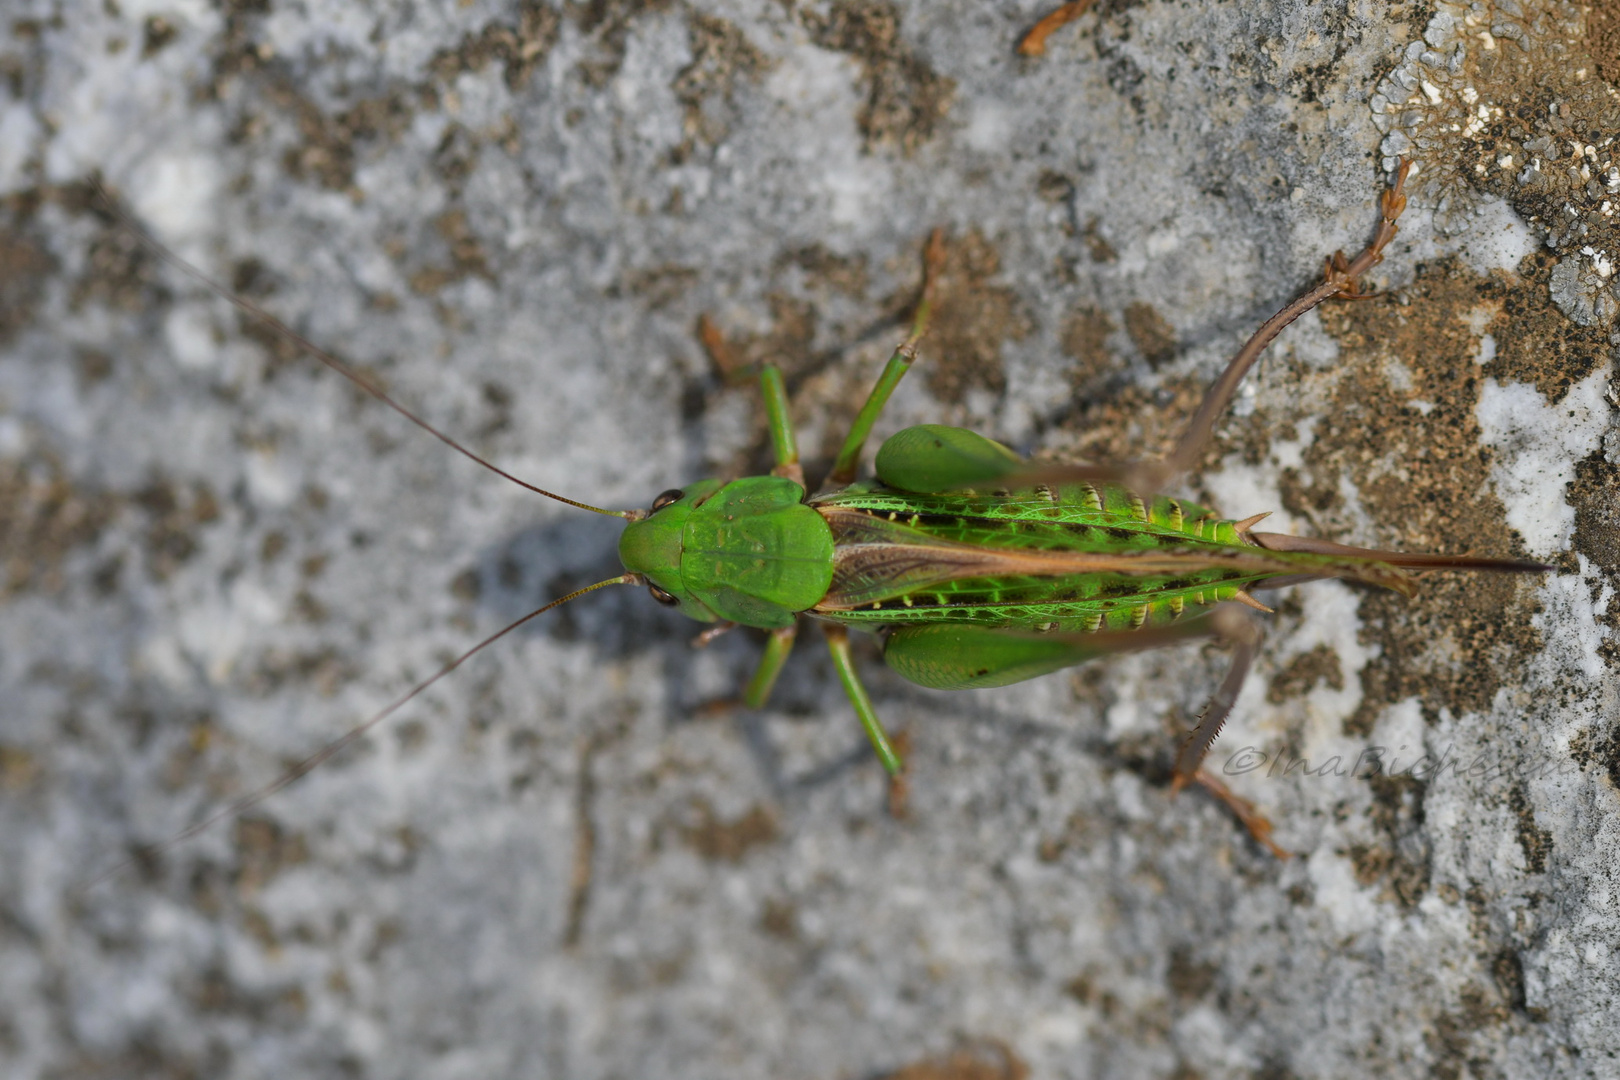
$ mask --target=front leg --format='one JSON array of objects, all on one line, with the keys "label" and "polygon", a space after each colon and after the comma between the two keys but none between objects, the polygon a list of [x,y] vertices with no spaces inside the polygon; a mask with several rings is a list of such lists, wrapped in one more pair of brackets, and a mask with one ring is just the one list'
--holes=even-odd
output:
[{"label": "front leg", "polygon": [[[805,482],[795,435],[790,418],[786,387],[780,368],[773,363],[766,363],[759,368],[760,387],[771,440],[774,460],[772,475],[789,478],[804,488]],[[727,385],[735,385],[748,379],[752,366],[740,365],[733,356],[720,328],[705,314],[698,321],[698,336],[716,369]]]},{"label": "front leg", "polygon": [[765,364],[761,371],[761,388],[772,444],[775,463],[772,475],[788,478],[805,488],[805,481],[794,432],[789,414],[786,387],[780,370],[775,364]]},{"label": "front leg", "polygon": [[[861,453],[873,426],[890,396],[915,360],[917,346],[927,329],[932,314],[933,300],[945,258],[943,230],[935,228],[924,251],[923,290],[915,311],[910,333],[889,360],[877,383],[859,412],[826,481],[832,487],[846,487],[854,478]],[[775,461],[772,473],[806,485],[788,410],[787,392],[780,368],[767,362],[759,370],[762,394]],[[697,335],[725,383],[731,386],[748,378],[752,365],[741,365],[733,356],[718,326],[706,315],[699,318]]]}]

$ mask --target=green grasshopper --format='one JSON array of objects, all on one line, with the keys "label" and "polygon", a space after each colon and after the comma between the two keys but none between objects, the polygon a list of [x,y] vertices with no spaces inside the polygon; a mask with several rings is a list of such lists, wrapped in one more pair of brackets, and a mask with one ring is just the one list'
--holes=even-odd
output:
[{"label": "green grasshopper", "polygon": [[1211,637],[1232,648],[1232,666],[1177,754],[1172,790],[1195,780],[1228,805],[1256,839],[1283,858],[1266,819],[1200,766],[1233,706],[1257,651],[1261,632],[1246,608],[1269,612],[1249,592],[1317,579],[1344,578],[1411,594],[1413,570],[1541,571],[1540,564],[1486,558],[1379,551],[1254,530],[1265,513],[1237,521],[1181,499],[1151,493],[1195,462],[1244,375],[1283,328],[1325,300],[1363,298],[1359,279],[1381,260],[1404,206],[1405,162],[1381,200],[1381,218],[1373,239],[1354,260],[1332,256],[1320,283],[1267,320],[1229,362],[1171,453],[1161,461],[1119,465],[1041,466],[970,430],[933,425],[911,427],[886,439],[875,456],[875,479],[854,483],[865,443],[889,397],[915,361],[928,325],[944,247],[937,231],[926,248],[923,292],[908,336],[889,360],[845,439],[823,487],[812,495],[800,463],[782,373],[769,363],[758,372],[776,465],[768,476],[705,480],[657,495],[648,508],[613,511],[536,488],[494,466],[404,408],[370,380],[164,250],[161,255],[463,455],[536,494],[627,521],[618,546],[625,573],[561,597],[485,639],[370,719],[302,762],[271,785],[230,805],[167,843],[177,843],[223,817],[236,815],[325,761],[480,651],[543,612],[614,583],[646,586],[654,600],[711,626],[700,641],[739,625],[767,631],[764,655],[740,702],[753,709],[764,705],[806,618],[821,624],[843,689],[891,781],[891,805],[899,812],[905,792],[903,762],[874,708],[850,654],[849,629],[876,632],[888,667],[916,685],[940,690],[1005,686],[1103,656]]}]

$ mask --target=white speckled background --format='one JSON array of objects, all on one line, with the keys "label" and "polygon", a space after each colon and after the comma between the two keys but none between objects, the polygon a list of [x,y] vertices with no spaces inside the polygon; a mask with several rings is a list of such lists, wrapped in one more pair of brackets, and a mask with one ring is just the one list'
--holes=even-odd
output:
[{"label": "white speckled background", "polygon": [[[897,395],[879,433],[924,420],[967,424],[1029,451],[1072,444],[1075,388],[1172,406],[1171,388],[1210,378],[1250,329],[1372,228],[1384,137],[1367,103],[1435,6],[1350,0],[1102,1],[1033,63],[1012,51],[1045,4],[596,0],[592,3],[9,2],[0,35],[0,444],[7,591],[0,605],[0,1072],[14,1077],[876,1077],[1065,1077],[1616,1076],[1620,836],[1610,568],[1564,485],[1617,459],[1610,356],[1586,363],[1553,402],[1537,385],[1484,379],[1476,410],[1495,494],[1524,552],[1559,564],[1533,591],[1538,648],[1454,663],[1502,666],[1491,707],[1459,714],[1395,702],[1368,732],[1346,728],[1379,645],[1362,631],[1365,591],[1332,583],[1294,591],[1213,761],[1249,746],[1352,761],[1370,746],[1538,762],[1520,784],[1456,772],[1407,786],[1397,855],[1420,867],[1420,889],[1395,898],[1354,853],[1393,835],[1365,778],[1234,775],[1301,857],[1279,864],[1196,794],[1171,800],[1150,766],[1219,678],[1221,654],[1189,647],[994,692],[943,695],[911,688],[860,653],[882,716],[912,735],[914,818],[886,817],[880,777],[815,636],[808,635],[761,715],[704,720],[697,708],[747,679],[759,641],[741,633],[691,653],[692,626],[633,591],[599,593],[489,651],[364,745],[253,811],[84,894],[95,873],[277,773],[529,606],[615,571],[615,524],[535,499],[455,457],[325,371],[244,332],[231,308],[132,250],[75,186],[97,172],[162,240],[380,378],[430,419],[534,483],[611,506],[643,505],[665,487],[746,466],[761,444],[752,389],[723,387],[694,337],[703,312],[739,340],[796,326],[788,365],[808,456],[834,445],[897,333],[929,228],[984,238],[984,287],[1001,290],[1003,380],[936,395],[921,371]],[[1484,200],[1472,225],[1441,236],[1418,205],[1376,280],[1399,290],[1425,261],[1511,272],[1540,239],[1505,203]],[[1271,508],[1289,529],[1284,480],[1331,418],[1294,424],[1185,489],[1235,517]],[[1289,370],[1331,379],[1342,348],[1314,314],[1288,333],[1236,405],[1238,418],[1290,413]],[[1064,335],[1081,309],[1107,316],[1105,379],[1078,377]],[[1271,677],[1320,645],[1341,675],[1270,701]],[[1151,305],[1175,340],[1167,360],[1124,329],[1131,305]],[[1346,489],[1348,543],[1385,536]],[[834,30],[865,14],[864,52]]]}]

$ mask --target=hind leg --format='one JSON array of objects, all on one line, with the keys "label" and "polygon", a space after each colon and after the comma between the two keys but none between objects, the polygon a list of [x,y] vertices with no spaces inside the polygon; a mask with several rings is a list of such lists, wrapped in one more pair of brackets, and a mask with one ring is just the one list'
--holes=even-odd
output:
[{"label": "hind leg", "polygon": [[1252,804],[1237,795],[1201,766],[1239,695],[1261,640],[1260,629],[1239,604],[1221,604],[1207,615],[1182,624],[1129,631],[1043,633],[959,624],[933,624],[895,630],[885,644],[885,660],[893,670],[915,684],[938,689],[986,688],[1009,685],[1104,656],[1159,647],[1199,638],[1215,637],[1233,649],[1231,668],[1180,749],[1171,786],[1174,793],[1189,782],[1197,782],[1228,807],[1256,840],[1282,859],[1290,855],[1271,839],[1272,825]]},{"label": "hind leg", "polygon": [[1047,466],[1022,470],[1003,481],[1015,487],[1039,482],[1114,481],[1141,491],[1159,491],[1167,480],[1188,470],[1200,457],[1212,434],[1217,419],[1224,413],[1242,380],[1270,344],[1287,326],[1328,299],[1361,299],[1369,296],[1361,288],[1361,277],[1382,260],[1384,250],[1398,233],[1396,222],[1407,204],[1402,190],[1411,164],[1403,159],[1393,184],[1381,194],[1381,218],[1372,240],[1353,260],[1338,252],[1327,261],[1322,281],[1267,320],[1245,343],[1212,386],[1172,452],[1160,461],[1127,463],[1116,465]]}]

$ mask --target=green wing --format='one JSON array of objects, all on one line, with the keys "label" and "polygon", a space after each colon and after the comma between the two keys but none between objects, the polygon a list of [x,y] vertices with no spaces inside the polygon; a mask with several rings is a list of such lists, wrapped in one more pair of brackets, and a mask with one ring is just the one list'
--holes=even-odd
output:
[{"label": "green wing", "polygon": [[915,494],[866,483],[814,501],[831,528],[835,545],[832,583],[815,613],[840,622],[872,626],[954,622],[1049,631],[1129,630],[1168,625],[1279,577],[1348,577],[1407,592],[1412,584],[1404,572],[1374,559],[1268,550],[1242,540],[1234,522],[1193,503],[1162,497],[1147,500],[1118,485],[1083,483],[1015,492]]}]

